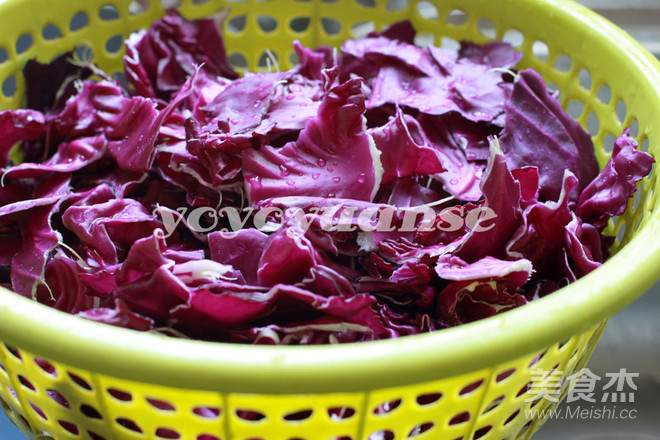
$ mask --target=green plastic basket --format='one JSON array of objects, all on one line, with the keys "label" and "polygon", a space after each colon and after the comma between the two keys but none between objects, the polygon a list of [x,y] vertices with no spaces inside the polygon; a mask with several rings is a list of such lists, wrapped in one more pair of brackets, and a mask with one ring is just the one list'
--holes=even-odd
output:
[{"label": "green plastic basket", "polygon": [[[12,420],[31,438],[112,440],[127,439],[239,440],[422,439],[502,440],[529,439],[544,421],[526,416],[527,409],[552,409],[556,404],[543,399],[531,403],[525,394],[534,370],[561,371],[565,377],[584,367],[603,329],[607,318],[647,290],[660,275],[655,263],[660,260],[660,215],[655,211],[657,171],[640,183],[637,197],[607,232],[618,237],[613,249],[616,253],[603,267],[557,293],[500,316],[435,333],[370,343],[312,347],[272,347],[229,345],[174,339],[109,327],[63,314],[7,291],[0,292],[0,404]],[[641,147],[657,157],[660,146],[660,63],[616,26],[570,0],[453,0],[215,1],[183,0],[179,10],[189,18],[206,16],[228,6],[229,19],[225,21],[226,43],[233,60],[243,60],[255,70],[269,48],[283,69],[291,67],[291,41],[297,37],[304,45],[335,44],[372,25],[377,29],[401,19],[410,19],[422,37],[439,44],[446,40],[512,38],[525,55],[522,65],[536,68],[561,92],[561,104],[566,108],[574,100],[585,105],[579,121],[599,125],[594,137],[601,166],[606,162],[611,138],[630,125]],[[135,29],[146,27],[164,13],[160,3],[123,0],[11,0],[0,2],[0,85],[0,108],[19,108],[25,91],[20,69],[30,57],[45,62],[74,47],[89,47],[96,63],[109,72],[120,71],[122,54],[107,50]],[[291,29],[292,19],[309,17],[309,26],[300,32]],[[275,18],[276,28],[268,32],[260,27],[260,16]],[[233,17],[246,16],[244,29],[227,28]],[[568,392],[568,380],[557,384],[563,396]]]}]

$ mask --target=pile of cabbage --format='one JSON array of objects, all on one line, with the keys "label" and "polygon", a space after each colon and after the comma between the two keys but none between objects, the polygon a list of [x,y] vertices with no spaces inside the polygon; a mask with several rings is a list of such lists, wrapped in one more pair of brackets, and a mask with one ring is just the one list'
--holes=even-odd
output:
[{"label": "pile of cabbage", "polygon": [[[187,21],[173,11],[146,30],[135,33],[126,41],[125,82],[116,80],[93,67],[72,63],[67,53],[47,66],[32,61],[26,66],[27,108],[0,112],[0,285],[62,311],[115,326],[215,341],[267,344],[313,344],[367,341],[428,332],[492,316],[552,292],[601,266],[612,240],[600,234],[610,218],[623,213],[638,181],[650,172],[653,161],[625,131],[616,141],[610,162],[599,172],[591,137],[564,112],[537,72],[515,69],[522,55],[505,43],[462,43],[459,50],[414,46],[414,28],[406,21],[362,39],[345,41],[339,51],[325,47],[312,49],[293,43],[299,62],[292,70],[237,74],[229,64],[215,18]],[[390,213],[385,230],[366,213]]]}]

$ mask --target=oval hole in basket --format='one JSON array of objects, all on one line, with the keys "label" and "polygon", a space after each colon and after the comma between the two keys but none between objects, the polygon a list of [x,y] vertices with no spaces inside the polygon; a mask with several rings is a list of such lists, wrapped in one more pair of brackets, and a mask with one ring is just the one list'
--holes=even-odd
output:
[{"label": "oval hole in basket", "polygon": [[442,398],[442,393],[428,393],[417,396],[416,400],[419,405],[421,406],[425,406],[430,405],[438,401]]},{"label": "oval hole in basket", "polygon": [[22,386],[32,391],[36,391],[36,389],[32,382],[28,380],[28,379],[21,375],[18,375],[19,382],[20,382]]},{"label": "oval hole in basket", "polygon": [[498,383],[502,382],[511,376],[516,370],[515,368],[511,368],[500,373],[496,376],[496,382]]},{"label": "oval hole in basket", "polygon": [[386,5],[386,10],[389,11],[400,11],[406,9],[408,6],[408,0],[388,0],[387,4]]},{"label": "oval hole in basket", "polygon": [[31,407],[35,412],[38,415],[43,419],[47,421],[48,421],[48,418],[41,408],[31,402],[29,402],[29,403]]},{"label": "oval hole in basket", "polygon": [[9,58],[7,50],[1,47],[0,48],[0,64],[1,64],[7,61]]},{"label": "oval hole in basket", "polygon": [[644,215],[642,214],[637,221],[634,228],[635,231],[639,230],[640,227],[644,219]]},{"label": "oval hole in basket", "polygon": [[[613,216],[611,219],[611,223],[616,227],[619,223],[625,221],[619,216]],[[580,353],[580,357],[583,356],[584,353]],[[578,350],[576,348],[575,354],[577,354]]]},{"label": "oval hole in basket", "polygon": [[91,406],[86,404],[82,404],[80,408],[80,412],[85,416],[89,418],[96,419],[102,419],[102,415],[100,414],[98,410]]},{"label": "oval hole in basket", "polygon": [[589,112],[589,114],[587,118],[587,130],[590,134],[594,136],[599,132],[600,128],[600,123],[599,119],[594,112]]},{"label": "oval hole in basket", "polygon": [[86,62],[94,60],[94,51],[90,46],[84,45],[82,46],[77,46],[74,50],[74,58],[79,61]]},{"label": "oval hole in basket", "polygon": [[377,406],[373,410],[373,414],[378,416],[382,416],[387,414],[397,409],[401,405],[402,401],[401,399],[396,399],[394,400],[386,401]]},{"label": "oval hole in basket", "polygon": [[239,409],[235,411],[237,417],[243,420],[253,422],[257,422],[262,420],[266,418],[264,414],[253,410],[245,409]]},{"label": "oval hole in basket", "polygon": [[547,86],[547,89],[551,95],[552,96],[558,101],[562,100],[561,99],[561,91],[557,85],[551,82],[548,82],[546,86]]},{"label": "oval hole in basket", "polygon": [[[554,375],[556,376],[557,374],[561,375],[562,372],[558,372],[557,370],[559,366],[559,364],[554,365],[550,371],[549,371],[545,377],[546,378],[550,377]],[[562,380],[563,382],[563,379]]]},{"label": "oval hole in basket", "polygon": [[641,203],[642,197],[642,192],[640,191],[636,191],[636,192],[633,204],[633,210],[636,211],[638,210]]},{"label": "oval hole in basket", "polygon": [[71,372],[67,372],[68,375],[73,382],[80,387],[85,389],[91,391],[92,389],[91,385],[85,380],[79,376]]},{"label": "oval hole in basket", "polygon": [[546,355],[547,351],[548,350],[546,350],[537,355],[533,358],[528,366],[528,368],[530,368],[540,361]]},{"label": "oval hole in basket", "polygon": [[141,428],[136,423],[136,422],[130,419],[124,418],[117,418],[116,420],[117,424],[128,430],[142,434],[141,433],[143,432]]},{"label": "oval hole in basket", "polygon": [[30,424],[26,418],[22,415],[19,414],[19,418],[25,428],[26,427],[30,432],[32,428]]},{"label": "oval hole in basket", "polygon": [[503,34],[502,40],[509,43],[513,47],[521,47],[524,42],[524,35],[519,30],[515,29],[510,29]]},{"label": "oval hole in basket", "polygon": [[321,20],[321,24],[324,31],[327,35],[332,36],[338,35],[341,31],[341,27],[342,27],[341,23],[337,20],[333,18],[323,17]]},{"label": "oval hole in basket", "polygon": [[468,21],[468,16],[466,12],[462,10],[458,9],[453,9],[448,15],[446,19],[446,23],[455,26],[459,26],[464,24]]},{"label": "oval hole in basket", "polygon": [[437,20],[439,16],[438,11],[435,5],[428,1],[422,1],[417,4],[417,11],[419,12],[420,16],[426,19],[433,20]]},{"label": "oval hole in basket", "polygon": [[87,432],[91,439],[94,440],[106,440],[106,438],[92,431],[90,431],[88,430]]},{"label": "oval hole in basket", "polygon": [[375,25],[373,21],[366,22],[357,22],[351,26],[351,33],[353,37],[357,39],[361,39],[365,38],[371,32],[375,30]]},{"label": "oval hole in basket", "polygon": [[9,353],[17,359],[21,361],[23,360],[23,356],[22,356],[20,351],[16,348],[11,346],[12,345],[3,344]]},{"label": "oval hole in basket", "polygon": [[276,19],[270,16],[262,15],[257,15],[257,22],[260,29],[267,33],[273,32],[277,29],[278,23]]},{"label": "oval hole in basket", "polygon": [[475,440],[479,439],[485,436],[492,428],[492,426],[487,426],[479,429],[475,432],[472,438]]},{"label": "oval hole in basket", "polygon": [[413,438],[418,436],[430,430],[434,427],[434,423],[430,422],[425,422],[427,423],[419,424],[412,428],[407,437],[408,438]]},{"label": "oval hole in basket", "polygon": [[59,425],[64,429],[70,433],[75,436],[79,435],[79,430],[78,426],[73,423],[67,421],[59,420],[58,421]]},{"label": "oval hole in basket", "polygon": [[644,220],[644,214],[642,214],[638,219],[634,227],[634,231],[638,231],[640,228]]},{"label": "oval hole in basket", "polygon": [[53,40],[62,37],[62,33],[58,27],[52,24],[50,24],[45,26],[42,30],[42,37],[46,40]]},{"label": "oval hole in basket", "polygon": [[503,426],[505,426],[510,423],[520,414],[520,410],[518,409],[508,417],[506,421],[504,422]]},{"label": "oval hole in basket", "polygon": [[435,40],[435,34],[421,32],[416,34],[414,38],[414,43],[415,45],[423,48],[427,48],[429,46],[434,44]]},{"label": "oval hole in basket", "polygon": [[614,145],[616,141],[616,136],[612,135],[611,133],[607,133],[604,138],[603,143],[604,151],[610,153],[612,153]]},{"label": "oval hole in basket", "polygon": [[533,43],[532,48],[532,52],[536,58],[542,61],[547,61],[548,59],[549,50],[547,44],[542,41],[538,40]]},{"label": "oval hole in basket", "polygon": [[617,117],[621,123],[624,123],[626,119],[627,113],[627,107],[624,101],[623,100],[619,100],[616,105],[616,113]]},{"label": "oval hole in basket", "polygon": [[11,387],[10,386],[6,386],[6,388],[12,397],[18,400],[18,398],[15,390]]},{"label": "oval hole in basket", "polygon": [[164,439],[172,439],[176,440],[181,438],[181,434],[175,430],[170,428],[166,428],[162,427],[156,429],[156,437]]},{"label": "oval hole in basket", "polygon": [[627,229],[627,224],[624,220],[620,220],[616,222],[618,230],[617,231],[616,238],[619,243],[623,242],[626,235]]},{"label": "oval hole in basket", "polygon": [[355,0],[355,2],[359,5],[363,7],[370,8],[374,8],[376,5],[376,1],[374,0]]},{"label": "oval hole in basket", "polygon": [[147,403],[153,407],[161,411],[173,412],[177,410],[176,409],[175,406],[168,402],[162,400],[151,398],[146,398]]},{"label": "oval hole in basket", "polygon": [[292,413],[286,414],[283,418],[288,421],[301,421],[309,419],[312,415],[313,414],[313,410],[309,409],[306,409],[298,411]]},{"label": "oval hole in basket", "polygon": [[278,70],[277,66],[278,64],[278,58],[277,54],[271,51],[267,51],[262,53],[258,60],[258,67],[264,69],[273,70]]},{"label": "oval hole in basket", "polygon": [[239,69],[246,69],[248,64],[247,65],[247,60],[243,54],[238,52],[234,52],[228,56],[228,60],[233,67]]},{"label": "oval hole in basket", "polygon": [[47,395],[53,400],[60,405],[67,408],[70,408],[70,405],[68,401],[61,393],[56,390],[55,390],[50,389],[46,391]]},{"label": "oval hole in basket", "polygon": [[228,22],[227,27],[227,31],[234,34],[242,32],[245,28],[247,23],[247,19],[246,15],[239,15],[231,18]]},{"label": "oval hole in basket", "polygon": [[441,47],[446,49],[455,50],[459,50],[460,48],[460,43],[457,41],[451,38],[447,37],[442,37],[441,40]]},{"label": "oval hole in basket", "polygon": [[69,31],[74,32],[80,30],[86,27],[89,23],[89,19],[87,13],[83,11],[80,11],[73,16],[69,24]]},{"label": "oval hole in basket", "polygon": [[567,106],[567,112],[571,118],[576,119],[577,119],[581,116],[585,109],[585,105],[580,101],[576,100],[570,100]]},{"label": "oval hole in basket", "polygon": [[568,56],[564,54],[560,54],[560,55],[556,57],[553,65],[555,69],[556,69],[563,72],[567,72],[571,70],[572,62],[571,58]]},{"label": "oval hole in basket", "polygon": [[200,417],[208,419],[215,419],[219,417],[221,412],[220,408],[200,406],[193,409],[193,413]]},{"label": "oval hole in basket", "polygon": [[449,421],[449,425],[456,425],[465,423],[469,421],[470,419],[470,415],[468,412],[464,411],[452,417],[453,418]]},{"label": "oval hole in basket", "polygon": [[128,392],[121,390],[120,390],[113,388],[108,388],[107,391],[114,399],[124,402],[129,402],[133,399],[132,395]]},{"label": "oval hole in basket", "polygon": [[374,432],[369,435],[368,440],[394,440],[395,436],[393,432],[389,430],[381,430]]},{"label": "oval hole in basket", "polygon": [[99,18],[104,21],[113,21],[119,19],[120,15],[119,12],[115,6],[110,4],[106,4],[99,9]]},{"label": "oval hole in basket", "polygon": [[583,68],[579,71],[578,75],[578,79],[580,84],[584,89],[588,91],[591,90],[592,84],[592,79],[591,74],[588,70]]},{"label": "oval hole in basket", "polygon": [[493,400],[484,410],[481,414],[486,414],[498,407],[504,400],[505,396],[503,395],[502,395]]},{"label": "oval hole in basket", "polygon": [[305,32],[309,27],[311,20],[309,17],[297,17],[293,19],[289,22],[289,26],[292,31],[297,32]]},{"label": "oval hole in basket", "polygon": [[193,5],[201,5],[209,2],[211,0],[193,0]]},{"label": "oval hole in basket", "polygon": [[181,5],[181,0],[160,0],[161,5],[165,10],[175,8],[179,8]]},{"label": "oval hole in basket", "polygon": [[5,79],[5,80],[2,84],[2,94],[8,98],[12,98],[16,94],[17,88],[17,84],[15,75],[11,75]]},{"label": "oval hole in basket", "polygon": [[484,382],[483,378],[473,382],[463,387],[459,393],[459,396],[463,396],[471,393],[478,389]]},{"label": "oval hole in basket", "polygon": [[649,145],[650,145],[648,137],[647,139],[646,137],[642,143],[642,146],[641,151],[648,152],[649,150]]},{"label": "oval hole in basket", "polygon": [[55,377],[57,377],[57,371],[55,367],[49,362],[46,360],[41,358],[35,357],[34,360],[35,364],[44,372],[49,375]]},{"label": "oval hole in basket", "polygon": [[477,27],[482,35],[492,39],[496,37],[496,31],[494,23],[490,19],[482,17],[477,22]]},{"label": "oval hole in basket", "polygon": [[128,88],[128,81],[126,75],[122,72],[113,72],[111,76],[114,80]]},{"label": "oval hole in basket", "polygon": [[107,52],[113,54],[118,52],[122,49],[124,40],[123,36],[120,34],[116,34],[106,40],[105,48]]},{"label": "oval hole in basket", "polygon": [[334,407],[328,409],[328,414],[331,420],[341,420],[348,419],[352,417],[356,414],[356,410],[354,408],[346,406],[340,407]]},{"label": "oval hole in basket", "polygon": [[298,54],[294,51],[292,52],[290,52],[288,56],[289,63],[293,66],[294,66],[299,63],[299,58]]},{"label": "oval hole in basket", "polygon": [[606,84],[602,84],[599,88],[596,94],[596,96],[601,102],[605,104],[609,104],[611,101],[612,97],[612,93],[610,87]]},{"label": "oval hole in basket", "polygon": [[628,126],[629,129],[630,127],[630,136],[637,138],[639,135],[639,124],[637,120],[638,119],[633,119]]},{"label": "oval hole in basket", "polygon": [[16,41],[15,49],[17,54],[21,54],[25,52],[31,48],[33,44],[33,37],[29,33],[25,33],[20,36]]}]

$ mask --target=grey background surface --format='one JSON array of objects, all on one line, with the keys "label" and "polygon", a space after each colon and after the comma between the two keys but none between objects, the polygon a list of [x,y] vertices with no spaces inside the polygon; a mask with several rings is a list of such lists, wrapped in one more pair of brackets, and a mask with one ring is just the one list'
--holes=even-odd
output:
[{"label": "grey background surface", "polygon": [[[605,377],[607,373],[615,373],[624,368],[629,372],[640,373],[634,382],[637,387],[634,403],[620,404],[607,403],[608,408],[616,405],[619,409],[635,410],[636,419],[551,420],[534,436],[534,440],[660,440],[660,283],[658,283],[649,292],[626,309],[612,318],[588,366],[598,376]],[[660,56],[660,0],[581,0],[583,4],[595,10],[619,25],[653,52],[656,56]],[[0,411],[0,440],[24,440],[25,438]],[[581,406],[588,407],[583,401],[563,405],[559,408]]]}]

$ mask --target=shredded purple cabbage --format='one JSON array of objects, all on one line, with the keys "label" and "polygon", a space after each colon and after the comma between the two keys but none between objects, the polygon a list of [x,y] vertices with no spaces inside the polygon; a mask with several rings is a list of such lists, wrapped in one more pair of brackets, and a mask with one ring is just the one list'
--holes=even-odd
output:
[{"label": "shredded purple cabbage", "polygon": [[239,75],[230,67],[215,18],[187,21],[174,12],[127,39],[124,63],[128,86],[109,79],[98,82],[86,79],[93,70],[69,64],[65,55],[46,66],[31,60],[25,70],[29,109],[0,111],[0,285],[62,311],[109,325],[217,341],[264,344],[313,344],[369,341],[433,331],[481,319],[518,307],[598,268],[607,256],[608,238],[601,234],[609,219],[623,213],[640,180],[650,172],[654,159],[638,149],[627,130],[617,139],[609,164],[599,173],[591,137],[561,109],[537,72],[514,70],[523,55],[504,43],[463,43],[458,51],[413,45],[415,30],[407,21],[361,39],[343,42],[340,53],[326,47],[311,49],[294,42],[300,63],[290,71]]}]

